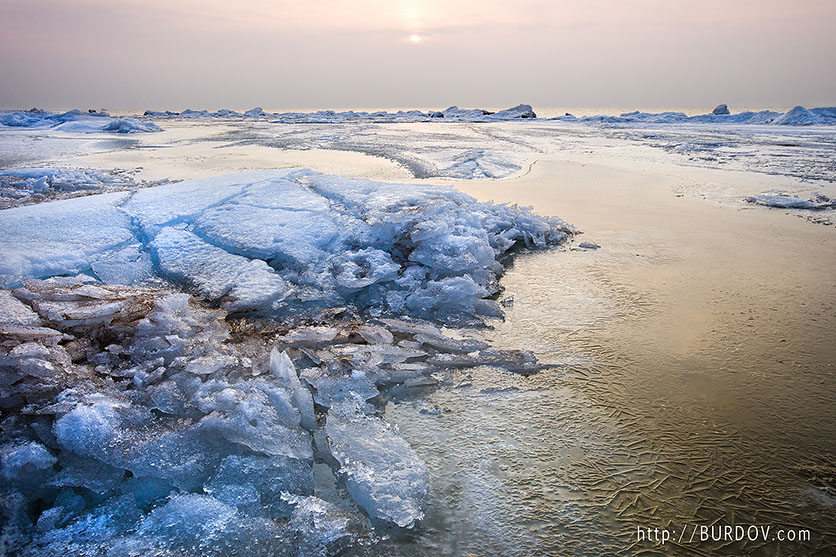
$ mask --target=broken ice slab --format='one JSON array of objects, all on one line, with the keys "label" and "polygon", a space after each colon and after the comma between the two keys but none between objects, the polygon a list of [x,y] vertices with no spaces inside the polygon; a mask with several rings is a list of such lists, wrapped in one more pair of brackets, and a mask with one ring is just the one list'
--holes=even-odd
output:
[{"label": "broken ice slab", "polygon": [[483,342],[471,339],[459,340],[444,336],[434,336],[423,334],[419,334],[414,337],[416,342],[429,346],[441,352],[458,353],[464,354],[486,349],[489,345]]},{"label": "broken ice slab", "polygon": [[256,452],[271,456],[285,456],[308,461],[313,456],[310,435],[299,427],[300,417],[282,411],[272,403],[267,393],[258,389],[251,388],[238,399],[231,400],[227,408],[220,407],[201,419],[197,426],[202,433],[223,438],[232,443],[240,445]]},{"label": "broken ice slab", "polygon": [[214,474],[203,488],[206,493],[225,503],[235,507],[241,512],[250,516],[259,516],[275,519],[289,517],[293,507],[281,496],[287,493],[304,496],[313,494],[314,484],[311,463],[287,457],[254,455],[245,456],[229,455],[222,461]]},{"label": "broken ice slab", "polygon": [[481,202],[452,188],[418,184],[408,185],[326,176],[306,170],[265,170],[141,189],[129,194],[108,194],[0,211],[0,285],[16,286],[26,279],[83,273],[104,282],[143,281],[163,278],[174,281],[231,312],[294,316],[340,306],[371,314],[409,314],[435,320],[464,323],[502,315],[501,307],[488,298],[498,292],[498,277],[504,270],[500,260],[513,246],[545,247],[562,242],[575,230],[560,219],[536,216],[530,209]]},{"label": "broken ice slab", "polygon": [[328,343],[334,340],[341,331],[337,327],[317,326],[299,327],[293,329],[286,334],[277,338],[280,343],[291,346],[300,345],[308,346],[313,345]]},{"label": "broken ice slab", "polygon": [[141,320],[136,323],[132,341],[128,349],[134,360],[145,361],[161,357],[167,365],[184,356],[191,358],[224,351],[223,343],[229,338],[229,330],[223,320],[226,314],[221,310],[210,310],[200,307],[186,294],[165,294],[154,301],[154,305]]},{"label": "broken ice slab", "polygon": [[271,352],[269,365],[271,374],[282,382],[284,386],[290,390],[293,404],[300,414],[300,426],[311,432],[316,426],[316,420],[311,392],[302,385],[295,367],[286,352],[280,352],[274,347]]},{"label": "broken ice slab", "polygon": [[249,259],[209,244],[191,232],[165,226],[150,245],[163,274],[170,278],[191,284],[202,295],[210,300],[219,301],[224,308],[231,312],[251,310],[277,310],[281,301],[291,293],[291,288],[265,261],[258,259]]},{"label": "broken ice slab", "polygon": [[23,342],[35,340],[53,345],[65,338],[64,334],[54,329],[43,327],[41,318],[28,306],[13,296],[8,290],[0,289],[0,335],[7,338],[13,338]]},{"label": "broken ice slab", "polygon": [[29,307],[13,296],[8,290],[0,289],[0,327],[8,327],[12,326],[21,327],[40,327],[42,324],[38,315]]},{"label": "broken ice slab", "polygon": [[49,470],[57,461],[56,457],[45,447],[40,443],[32,441],[23,443],[9,443],[0,447],[0,472],[6,481],[22,479],[36,475],[42,475],[41,471]]},{"label": "broken ice slab", "polygon": [[415,319],[410,320],[390,318],[383,318],[379,320],[392,331],[413,336],[413,340],[421,345],[427,345],[441,352],[468,353],[488,348],[487,344],[473,339],[457,340],[446,335],[436,326],[427,322]]},{"label": "broken ice slab", "polygon": [[127,539],[125,544],[116,547],[124,551],[115,553],[122,555],[138,554],[143,555],[206,555],[217,556],[232,555],[263,556],[284,555],[287,548],[280,529],[273,521],[246,515],[234,507],[210,496],[190,493],[175,494],[163,505],[156,508],[143,519],[132,538]]},{"label": "broken ice slab", "polygon": [[379,418],[368,414],[363,403],[351,398],[347,398],[332,405],[327,415],[326,432],[330,441],[331,453],[340,464],[340,471],[345,475],[347,487],[354,501],[372,517],[391,522],[402,527],[410,528],[423,517],[429,494],[429,470],[424,462],[394,428]]},{"label": "broken ice slab", "polygon": [[365,324],[366,325],[361,325],[356,328],[357,333],[369,344],[391,344],[394,339],[392,333],[385,328],[377,325]]},{"label": "broken ice slab", "polygon": [[302,371],[301,376],[306,382],[314,388],[314,401],[321,406],[330,407],[335,402],[347,398],[358,397],[365,401],[377,396],[379,392],[375,385],[375,380],[362,369],[344,369],[337,367],[333,369],[308,368]]},{"label": "broken ice slab", "polygon": [[343,344],[331,346],[327,349],[319,350],[316,354],[320,360],[325,362],[336,360],[349,363],[356,367],[374,367],[382,365],[404,362],[408,360],[426,357],[428,352],[421,350],[389,344],[374,344],[370,345],[360,344]]},{"label": "broken ice slab", "polygon": [[524,375],[528,375],[553,366],[539,363],[532,351],[522,350],[502,350],[486,349],[472,355],[462,354],[440,354],[430,357],[427,362],[438,367],[453,368],[464,368],[480,366],[489,366]]},{"label": "broken ice slab", "polygon": [[377,385],[398,384],[403,384],[407,386],[415,386],[419,384],[435,384],[438,382],[433,379],[429,380],[425,378],[440,370],[435,367],[422,362],[416,362],[414,363],[396,363],[386,368],[378,368],[373,375]]},{"label": "broken ice slab", "polygon": [[293,533],[299,548],[300,555],[336,555],[359,537],[367,534],[366,519],[319,498],[313,496],[303,497],[286,494],[285,498],[294,508],[287,528]]},{"label": "broken ice slab", "polygon": [[143,288],[129,288],[104,285],[90,284],[87,277],[71,277],[53,278],[45,280],[30,279],[25,281],[23,286],[12,290],[13,296],[31,306],[41,319],[57,330],[90,337],[94,330],[101,331],[106,325],[108,334],[114,335],[133,331],[137,320],[145,316],[159,292]]}]

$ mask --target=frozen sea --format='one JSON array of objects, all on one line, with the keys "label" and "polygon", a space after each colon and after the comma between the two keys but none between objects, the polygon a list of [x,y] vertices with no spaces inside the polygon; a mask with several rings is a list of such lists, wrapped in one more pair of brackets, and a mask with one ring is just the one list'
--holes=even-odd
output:
[{"label": "frozen sea", "polygon": [[[564,111],[536,111],[541,118],[500,121],[380,121],[368,119],[297,123],[274,117],[154,117],[161,131],[118,132],[135,128],[122,122],[109,131],[84,126],[0,127],[0,166],[3,281],[23,307],[4,298],[4,374],[22,373],[26,380],[3,380],[4,547],[27,554],[247,554],[244,547],[301,554],[390,555],[570,555],[648,553],[753,555],[826,554],[834,551],[836,421],[834,211],[836,164],[836,126],[682,122],[549,120]],[[695,527],[770,525],[766,539],[690,540]],[[80,274],[130,291],[106,294],[75,283],[25,285],[25,280]],[[431,284],[466,277],[487,290],[432,290]],[[667,544],[636,537],[640,527],[674,532]],[[22,403],[15,384],[54,381]],[[777,541],[777,530],[810,532],[810,541]],[[406,315],[424,319],[421,332],[386,319]],[[416,242],[406,264],[398,226]],[[402,280],[406,269],[424,266],[430,278]],[[111,475],[96,483],[84,472],[93,464]],[[286,496],[266,486],[275,477],[286,479]],[[506,236],[521,242],[507,253],[496,251]],[[161,349],[156,339],[174,335],[183,343]],[[144,331],[111,338],[107,328]],[[594,113],[618,117],[632,110],[608,109]],[[493,284],[494,254],[504,267]],[[455,247],[458,255],[444,260],[434,256]],[[335,380],[333,361],[349,371]],[[39,493],[28,478],[52,487]],[[534,207],[521,218],[513,205]],[[207,450],[205,436],[223,441]],[[98,452],[91,438],[114,450]]]}]

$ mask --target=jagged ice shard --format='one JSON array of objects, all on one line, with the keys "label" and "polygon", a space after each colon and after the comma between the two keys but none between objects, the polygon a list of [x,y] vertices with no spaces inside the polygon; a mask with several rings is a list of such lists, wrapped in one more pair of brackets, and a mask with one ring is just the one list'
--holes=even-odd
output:
[{"label": "jagged ice shard", "polygon": [[[263,171],[0,210],[0,407],[4,414],[0,444],[0,521],[4,547],[20,555],[220,555],[333,554],[353,545],[373,542],[375,527],[413,528],[424,516],[430,492],[429,469],[415,450],[380,415],[377,397],[387,389],[436,385],[450,369],[486,365],[513,372],[532,371],[538,363],[530,352],[490,350],[484,341],[448,336],[437,324],[472,321],[502,313],[491,297],[498,292],[503,258],[517,246],[544,247],[561,242],[574,230],[560,219],[541,217],[519,207],[482,203],[451,188],[351,180],[300,170]],[[345,491],[344,499],[317,487],[315,468],[324,465]],[[241,334],[243,324],[258,320],[280,329]],[[329,313],[348,307],[347,316],[321,323]]]}]

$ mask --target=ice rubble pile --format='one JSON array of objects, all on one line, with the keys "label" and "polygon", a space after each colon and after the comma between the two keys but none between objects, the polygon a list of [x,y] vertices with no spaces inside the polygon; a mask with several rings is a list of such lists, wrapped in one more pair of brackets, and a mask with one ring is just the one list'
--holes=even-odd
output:
[{"label": "ice rubble pile", "polygon": [[830,198],[820,193],[813,193],[811,197],[805,200],[798,196],[786,192],[776,191],[768,191],[757,195],[746,197],[745,202],[779,208],[803,209],[818,210],[836,208],[836,200]]},{"label": "ice rubble pile", "polygon": [[63,113],[54,113],[36,109],[26,111],[0,111],[0,126],[20,128],[50,128],[60,131],[74,133],[91,133],[100,132],[123,133],[151,132],[162,131],[154,122],[146,122],[130,117],[112,117],[106,112],[84,112],[77,110],[73,110]]},{"label": "ice rubble pile", "polygon": [[747,111],[731,114],[726,105],[720,105],[711,113],[702,115],[690,116],[680,112],[645,113],[637,111],[624,113],[619,116],[597,115],[578,117],[567,114],[553,120],[611,124],[630,123],[669,124],[674,123],[753,124],[791,125],[795,126],[814,125],[836,125],[836,107],[824,107],[807,109],[799,105],[784,113],[767,110],[754,112]]},{"label": "ice rubble pile", "polygon": [[[0,291],[0,476],[0,510],[4,551],[22,555],[146,554],[229,555],[334,554],[349,544],[373,542],[378,526],[412,527],[423,515],[429,492],[428,468],[395,429],[382,420],[372,405],[382,389],[420,387],[447,380],[447,356],[453,366],[492,364],[516,369],[525,360],[530,371],[538,364],[529,353],[491,351],[483,342],[449,337],[431,324],[411,319],[331,320],[327,324],[282,328],[274,323],[259,334],[240,321],[228,321],[226,311],[206,308],[188,295],[155,289],[96,284],[89,276],[28,281],[21,288]],[[319,490],[316,476],[322,477],[338,478],[338,489]]]},{"label": "ice rubble pile", "polygon": [[215,112],[188,109],[181,112],[146,110],[143,116],[161,119],[208,119],[212,118],[243,119],[268,119],[276,123],[343,123],[356,121],[371,122],[420,122],[443,118],[447,121],[484,122],[514,120],[524,118],[537,118],[530,105],[520,104],[520,105],[496,112],[479,109],[461,109],[455,105],[444,110],[426,112],[414,110],[392,112],[384,111],[371,112],[359,111],[341,111],[325,110],[307,113],[295,112],[275,113],[265,112],[260,106],[242,113],[227,109],[222,109]]},{"label": "ice rubble pile", "polygon": [[539,217],[528,209],[480,202],[449,187],[381,183],[322,175],[304,169],[255,172],[148,188],[129,193],[114,193],[7,210],[0,213],[0,282],[7,287],[21,284],[23,279],[87,273],[106,283],[136,284],[156,275],[187,285],[197,294],[233,313],[256,312],[284,315],[346,305],[375,314],[394,314],[450,320],[501,315],[501,309],[490,297],[499,293],[498,277],[503,269],[500,259],[516,246],[546,247],[563,241],[573,229],[560,219]]},{"label": "ice rubble pile", "polygon": [[68,168],[18,168],[0,171],[0,209],[29,203],[76,196],[96,192],[134,188],[138,185],[131,177],[122,172],[106,172],[90,169]]}]

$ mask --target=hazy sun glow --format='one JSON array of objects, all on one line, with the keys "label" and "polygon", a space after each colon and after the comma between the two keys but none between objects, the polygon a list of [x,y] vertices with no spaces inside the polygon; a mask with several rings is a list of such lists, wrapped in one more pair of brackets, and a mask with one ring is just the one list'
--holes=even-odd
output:
[{"label": "hazy sun glow", "polygon": [[236,108],[307,109],[328,107],[479,106],[512,106],[521,102],[543,106],[707,106],[725,102],[731,105],[834,105],[836,72],[827,71],[822,58],[836,50],[836,35],[831,28],[836,15],[835,0],[631,0],[515,0],[238,0],[235,11],[223,0],[0,0],[0,70],[0,108],[37,107],[59,109],[93,106],[132,109]]}]

